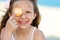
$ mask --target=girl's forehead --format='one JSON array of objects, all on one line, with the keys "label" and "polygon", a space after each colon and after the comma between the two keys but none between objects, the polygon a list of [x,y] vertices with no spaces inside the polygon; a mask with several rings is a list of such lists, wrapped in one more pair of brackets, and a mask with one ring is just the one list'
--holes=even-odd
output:
[{"label": "girl's forehead", "polygon": [[14,1],[13,8],[16,7],[24,8],[29,9],[33,9],[33,5],[31,1],[16,1],[15,3]]}]

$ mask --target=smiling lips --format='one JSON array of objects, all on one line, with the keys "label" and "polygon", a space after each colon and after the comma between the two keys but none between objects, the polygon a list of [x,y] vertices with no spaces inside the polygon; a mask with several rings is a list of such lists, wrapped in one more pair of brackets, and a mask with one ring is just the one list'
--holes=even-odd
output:
[{"label": "smiling lips", "polygon": [[28,23],[28,21],[18,21],[19,23],[23,25]]}]

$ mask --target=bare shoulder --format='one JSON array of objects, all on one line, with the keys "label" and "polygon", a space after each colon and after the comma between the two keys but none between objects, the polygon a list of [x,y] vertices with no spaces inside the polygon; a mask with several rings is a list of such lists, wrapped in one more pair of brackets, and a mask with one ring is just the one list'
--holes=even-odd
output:
[{"label": "bare shoulder", "polygon": [[45,39],[44,36],[43,32],[40,30],[36,28],[34,35],[34,40],[44,40]]}]

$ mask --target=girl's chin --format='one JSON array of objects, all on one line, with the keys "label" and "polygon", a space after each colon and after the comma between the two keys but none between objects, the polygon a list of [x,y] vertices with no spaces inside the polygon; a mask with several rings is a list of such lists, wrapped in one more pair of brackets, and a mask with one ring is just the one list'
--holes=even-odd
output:
[{"label": "girl's chin", "polygon": [[28,27],[26,26],[21,26],[20,24],[19,28],[22,29],[26,29]]},{"label": "girl's chin", "polygon": [[17,24],[22,27],[24,27],[28,25],[28,23],[24,24],[19,24],[21,23]]}]

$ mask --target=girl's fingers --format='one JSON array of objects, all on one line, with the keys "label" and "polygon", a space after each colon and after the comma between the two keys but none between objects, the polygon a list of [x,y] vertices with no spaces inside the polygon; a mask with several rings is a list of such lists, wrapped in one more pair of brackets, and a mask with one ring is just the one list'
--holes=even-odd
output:
[{"label": "girl's fingers", "polygon": [[15,15],[11,15],[13,16],[10,16],[9,20],[11,20],[15,19]]},{"label": "girl's fingers", "polygon": [[16,19],[15,20],[16,15],[12,15],[11,17],[10,15],[9,23],[14,26],[18,27],[18,25]]}]

